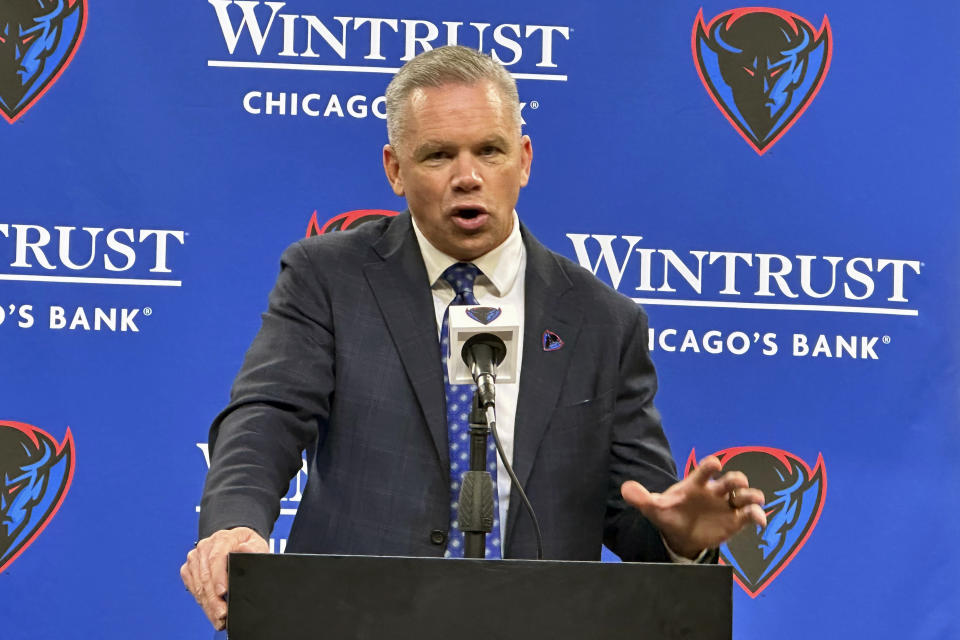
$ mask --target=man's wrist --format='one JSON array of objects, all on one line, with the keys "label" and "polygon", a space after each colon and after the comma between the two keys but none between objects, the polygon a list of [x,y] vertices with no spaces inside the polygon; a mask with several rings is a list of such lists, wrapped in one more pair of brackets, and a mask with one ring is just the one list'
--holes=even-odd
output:
[{"label": "man's wrist", "polygon": [[673,549],[664,536],[661,533],[661,539],[670,558],[671,562],[679,564],[698,564],[703,563],[707,560],[711,553],[712,549],[708,548],[700,550],[698,552],[687,555],[679,553]]}]

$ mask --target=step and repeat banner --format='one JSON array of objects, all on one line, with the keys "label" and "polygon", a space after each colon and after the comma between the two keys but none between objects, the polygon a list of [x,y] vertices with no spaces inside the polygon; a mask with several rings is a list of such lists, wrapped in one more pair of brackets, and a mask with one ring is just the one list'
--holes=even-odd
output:
[{"label": "step and repeat banner", "polygon": [[[645,307],[650,317],[649,345],[661,380],[657,401],[681,474],[712,452],[765,491],[769,525],[743,532],[721,548],[722,561],[734,569],[735,638],[958,638],[960,500],[958,241],[960,237],[960,63],[955,34],[960,11],[954,2],[834,2],[799,0],[761,9],[716,1],[455,3],[318,0],[181,0],[170,4],[93,0],[1,0],[0,15],[0,627],[1,638],[208,638],[211,628],[179,580],[178,569],[195,540],[201,487],[208,463],[207,433],[257,328],[285,246],[306,235],[337,232],[404,208],[383,177],[380,150],[386,139],[384,89],[395,69],[422,50],[455,42],[491,53],[518,78],[525,130],[534,141],[533,173],[518,205],[519,216],[539,239]],[[270,543],[280,553],[307,476],[302,472],[292,483]]]}]

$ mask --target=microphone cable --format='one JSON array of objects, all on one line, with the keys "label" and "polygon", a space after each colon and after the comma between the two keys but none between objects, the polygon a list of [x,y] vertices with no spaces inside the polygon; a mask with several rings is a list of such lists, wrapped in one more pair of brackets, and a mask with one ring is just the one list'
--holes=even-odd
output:
[{"label": "microphone cable", "polygon": [[543,560],[542,543],[542,536],[538,520],[532,506],[504,452],[497,430],[495,410],[493,406],[486,407],[486,419],[492,433],[498,454],[511,480],[512,486],[519,494],[524,504],[525,508],[533,523],[536,538],[537,552],[537,560]]}]

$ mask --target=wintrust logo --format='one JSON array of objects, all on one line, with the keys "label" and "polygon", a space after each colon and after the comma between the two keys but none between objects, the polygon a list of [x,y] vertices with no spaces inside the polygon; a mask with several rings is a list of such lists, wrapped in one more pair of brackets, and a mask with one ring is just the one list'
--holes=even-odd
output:
[{"label": "wintrust logo", "polygon": [[870,256],[793,255],[775,252],[744,252],[713,248],[678,250],[651,246],[642,236],[568,233],[578,263],[599,277],[609,280],[613,287],[645,304],[807,311],[827,311],[889,315],[918,316],[919,310],[911,305],[911,289],[922,272],[921,260]]},{"label": "wintrust logo", "polygon": [[[379,63],[392,63],[398,67],[421,51],[444,45],[460,45],[474,47],[488,54],[508,68],[531,64],[543,73],[517,75],[518,78],[567,80],[559,73],[558,44],[570,39],[570,28],[566,26],[512,23],[496,24],[459,19],[439,22],[392,17],[321,16],[300,12],[286,2],[243,0],[207,0],[213,8],[229,55],[243,54],[258,58],[273,58],[290,62],[294,60],[342,62],[358,58],[369,63],[353,69],[339,66],[316,70],[395,73],[396,68],[380,68]],[[218,61],[211,61],[211,66],[237,66]]]},{"label": "wintrust logo", "polygon": [[0,223],[0,280],[153,286],[181,286],[181,280],[173,278],[173,247],[185,243],[185,232],[178,230],[60,226],[49,227],[41,225],[8,223]]},{"label": "wintrust logo", "polygon": [[[134,335],[139,333],[143,322],[154,314],[154,308],[139,301],[116,307],[116,297],[103,292],[104,287],[122,286],[126,288],[177,288],[182,286],[176,267],[180,246],[185,243],[186,231],[166,229],[146,229],[59,225],[50,227],[42,225],[0,222],[0,282],[17,282],[18,286],[8,285],[0,289],[0,332],[45,329],[70,333],[113,332]],[[73,295],[59,299],[60,294],[74,285],[89,293],[79,303]],[[48,293],[36,296],[37,287],[48,288]]]},{"label": "wintrust logo", "polygon": [[[207,61],[209,67],[283,72],[296,71],[339,75],[348,74],[381,79],[366,93],[344,93],[331,88],[328,83],[310,90],[281,87],[268,80],[244,93],[239,102],[244,111],[255,116],[288,116],[330,119],[386,118],[383,92],[387,78],[418,53],[447,45],[463,45],[482,51],[505,66],[517,80],[566,82],[568,78],[564,64],[572,31],[570,26],[538,23],[505,22],[496,24],[463,17],[435,21],[394,16],[372,17],[315,14],[315,3],[247,0],[207,0],[212,10],[212,24],[216,30],[215,46]],[[279,75],[257,75],[256,78],[277,78],[289,83],[294,81],[289,74]]]}]

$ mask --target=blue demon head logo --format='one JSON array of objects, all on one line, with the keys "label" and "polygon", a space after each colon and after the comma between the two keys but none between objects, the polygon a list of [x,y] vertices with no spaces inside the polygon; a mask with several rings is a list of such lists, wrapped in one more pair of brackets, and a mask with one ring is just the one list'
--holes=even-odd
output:
[{"label": "blue demon head logo", "polygon": [[71,433],[68,429],[62,445],[58,445],[54,439],[42,430],[22,423],[0,421],[0,572],[11,562],[36,538],[58,509],[69,487],[74,467],[73,445]]},{"label": "blue demon head logo", "polygon": [[86,8],[84,0],[4,0],[0,5],[0,110],[11,123],[37,99],[67,65],[82,35]]},{"label": "blue demon head logo", "polygon": [[698,14],[693,33],[693,54],[701,79],[715,101],[730,121],[761,155],[789,128],[813,98],[822,83],[829,65],[830,53],[830,29],[826,17],[819,33],[805,20],[791,13],[775,9],[752,8],[735,10],[719,15],[704,27],[702,13]]},{"label": "blue demon head logo", "polygon": [[[714,453],[723,463],[723,471],[741,470],[749,478],[751,486],[763,490],[766,500],[764,507],[767,517],[767,527],[747,527],[720,547],[722,561],[733,568],[735,579],[752,597],[756,597],[788,564],[807,540],[816,524],[823,506],[826,486],[826,475],[821,456],[813,470],[801,459],[785,451],[763,447],[737,447]],[[695,468],[696,459],[693,451],[687,465],[687,474]]]}]

